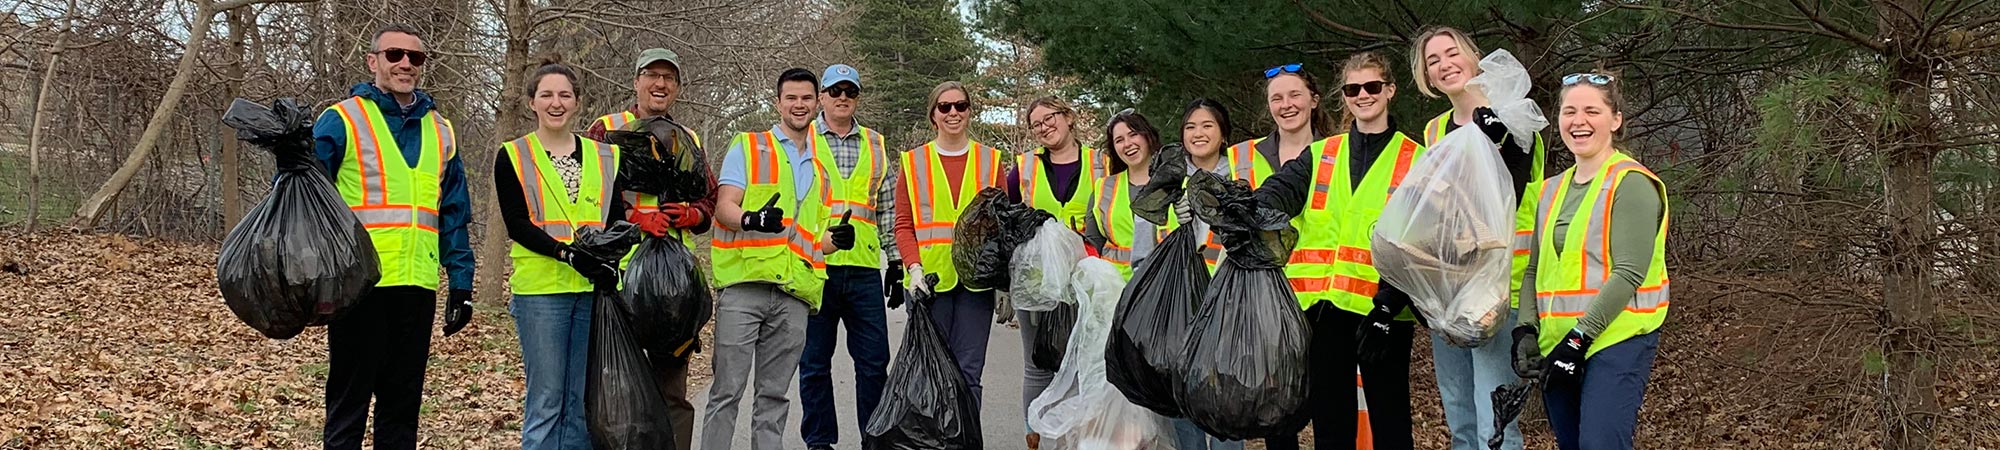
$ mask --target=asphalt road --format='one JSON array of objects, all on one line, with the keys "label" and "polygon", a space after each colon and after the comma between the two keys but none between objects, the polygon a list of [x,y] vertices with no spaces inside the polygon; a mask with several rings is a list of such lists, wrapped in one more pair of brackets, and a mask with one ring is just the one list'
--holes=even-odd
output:
[{"label": "asphalt road", "polygon": [[[1024,438],[1025,432],[1021,398],[1024,358],[1019,331],[1008,326],[995,324],[991,327],[987,361],[982,378],[983,393],[982,422],[986,449],[1025,448]],[[843,328],[839,346],[833,359],[835,399],[840,429],[840,441],[835,448],[846,450],[860,449],[860,428],[856,410],[853,364],[847,353]],[[790,411],[785,424],[785,436],[782,444],[784,449],[804,449],[805,445],[799,433],[799,426],[802,415],[797,386],[797,376],[794,372],[787,398],[791,399]],[[731,449],[752,450],[750,438],[750,414],[752,407],[752,394],[747,386],[740,407]],[[905,309],[888,310],[889,340],[892,355],[900,352],[907,317]],[[693,389],[690,394],[699,414],[705,415],[708,391],[706,386]],[[697,417],[695,446],[702,449],[701,434],[705,426]]]}]

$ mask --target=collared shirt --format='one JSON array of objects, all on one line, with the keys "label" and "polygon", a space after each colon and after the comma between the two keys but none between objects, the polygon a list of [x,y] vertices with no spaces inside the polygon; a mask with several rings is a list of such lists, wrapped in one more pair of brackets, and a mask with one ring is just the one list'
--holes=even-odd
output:
[{"label": "collared shirt", "polygon": [[[792,165],[791,171],[797,200],[803,202],[810,196],[802,195],[810,190],[817,176],[811,142],[807,142],[802,145],[791,140],[784,132],[782,123],[774,126],[769,130],[774,136],[779,147],[787,152],[788,158]],[[725,156],[718,182],[722,185],[747,189],[746,148],[741,141],[733,141]],[[752,203],[750,199],[745,199],[746,204]]]},{"label": "collared shirt", "polygon": [[[861,126],[855,121],[844,135],[829,127],[823,112],[818,118],[816,127],[825,138],[829,152],[833,155],[838,173],[827,175],[845,178],[852,175],[861,157]],[[875,195],[874,209],[876,213],[875,224],[895,224],[895,188],[900,170],[898,154],[885,148],[879,148],[874,150],[884,153],[882,182]],[[896,249],[893,226],[877,226],[882,252],[894,256]]]},{"label": "collared shirt", "polygon": [[[468,227],[471,215],[471,202],[462,158],[455,154],[448,160],[440,181],[439,215],[440,263],[446,270],[449,290],[472,290],[476,264],[470,241]],[[387,129],[409,167],[414,168],[421,158],[423,118],[436,107],[430,95],[421,89],[413,93],[411,105],[403,105],[391,95],[374,86],[372,82],[362,82],[351,87],[349,95],[361,97],[376,104],[386,122],[383,126]],[[323,173],[331,180],[339,180],[337,173],[348,153],[345,149],[350,132],[338,113],[328,110],[321,113],[313,128],[316,155]]]}]

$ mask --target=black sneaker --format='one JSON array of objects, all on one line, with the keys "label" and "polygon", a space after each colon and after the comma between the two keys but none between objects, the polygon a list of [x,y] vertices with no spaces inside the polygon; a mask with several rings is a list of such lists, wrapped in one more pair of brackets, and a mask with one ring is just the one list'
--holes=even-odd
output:
[{"label": "black sneaker", "polygon": [[816,444],[814,445],[809,445],[807,450],[832,450],[835,448],[831,445],[823,444]]}]

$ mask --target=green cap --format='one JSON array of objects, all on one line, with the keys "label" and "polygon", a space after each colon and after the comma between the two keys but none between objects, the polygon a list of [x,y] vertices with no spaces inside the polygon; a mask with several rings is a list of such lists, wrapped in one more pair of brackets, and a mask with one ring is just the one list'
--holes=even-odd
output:
[{"label": "green cap", "polygon": [[635,63],[635,73],[656,62],[664,61],[674,66],[677,71],[681,69],[678,55],[673,51],[663,48],[652,48],[641,51]]}]

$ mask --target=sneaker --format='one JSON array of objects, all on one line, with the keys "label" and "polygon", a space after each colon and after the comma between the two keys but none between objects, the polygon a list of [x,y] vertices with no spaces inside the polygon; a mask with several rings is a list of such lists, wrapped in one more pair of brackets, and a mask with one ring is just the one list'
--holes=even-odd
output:
[{"label": "sneaker", "polygon": [[817,444],[813,445],[809,445],[808,448],[810,450],[832,450],[835,448],[833,446],[825,444]]}]

